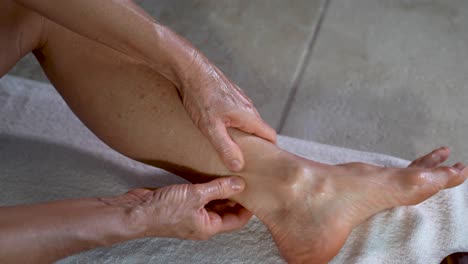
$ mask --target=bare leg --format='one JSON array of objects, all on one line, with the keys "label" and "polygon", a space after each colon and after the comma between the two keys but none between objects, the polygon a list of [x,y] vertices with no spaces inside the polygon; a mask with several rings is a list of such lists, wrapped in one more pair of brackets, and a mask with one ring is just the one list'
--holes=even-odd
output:
[{"label": "bare leg", "polygon": [[[330,260],[339,250],[354,227],[375,213],[395,206],[416,204],[425,200],[439,191],[462,183],[467,176],[459,170],[464,166],[431,168],[437,166],[437,162],[427,168],[412,167],[407,169],[385,168],[363,164],[348,164],[331,166],[304,159],[284,151],[267,141],[232,129],[231,134],[243,151],[246,163],[245,169],[239,173],[247,181],[247,190],[233,199],[256,214],[269,228],[284,257],[291,263],[318,263]],[[72,109],[91,130],[110,146],[127,156],[174,171],[184,177],[202,174],[212,177],[230,174],[207,141],[192,123],[182,105],[176,89],[171,83],[142,63],[70,32],[52,23],[47,23],[47,43],[41,51],[36,53],[47,74]],[[439,155],[448,156],[447,149],[438,150]]]}]

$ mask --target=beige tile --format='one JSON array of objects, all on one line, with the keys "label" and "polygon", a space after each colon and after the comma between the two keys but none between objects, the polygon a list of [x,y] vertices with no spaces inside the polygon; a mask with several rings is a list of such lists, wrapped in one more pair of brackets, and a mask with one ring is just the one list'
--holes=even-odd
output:
[{"label": "beige tile", "polygon": [[466,135],[468,130],[468,35],[468,2],[439,0],[417,1],[389,0],[333,0],[329,7],[308,65],[282,132],[287,135],[347,147],[391,154],[410,159],[437,146],[444,145],[452,146],[457,159],[468,161],[468,142]]}]

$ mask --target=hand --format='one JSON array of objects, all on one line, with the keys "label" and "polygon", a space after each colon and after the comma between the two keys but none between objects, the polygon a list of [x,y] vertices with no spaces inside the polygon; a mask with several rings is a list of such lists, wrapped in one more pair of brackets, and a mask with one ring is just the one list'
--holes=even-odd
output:
[{"label": "hand", "polygon": [[217,234],[237,230],[244,226],[253,215],[240,205],[226,199],[243,191],[245,184],[240,177],[223,177],[204,184],[179,184],[153,190],[145,189],[136,189],[116,198],[104,198],[106,203],[122,205],[130,207],[132,223],[138,228],[143,227],[143,237],[171,237],[183,239],[205,240]]},{"label": "hand", "polygon": [[276,132],[262,119],[249,98],[244,94],[240,88],[225,77],[222,72],[213,65],[202,55],[195,51],[193,61],[184,71],[186,77],[182,81],[178,88],[180,92],[184,106],[194,123],[209,140],[227,167],[233,171],[240,171],[244,165],[244,160],[240,149],[227,132],[228,127],[236,128],[248,133],[254,134],[274,143],[276,142]]}]

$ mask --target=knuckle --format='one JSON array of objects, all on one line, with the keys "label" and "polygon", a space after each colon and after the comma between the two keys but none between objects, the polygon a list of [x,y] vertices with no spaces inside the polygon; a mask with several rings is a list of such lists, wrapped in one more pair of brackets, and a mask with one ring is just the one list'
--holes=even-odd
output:
[{"label": "knuckle", "polygon": [[234,144],[229,137],[227,137],[222,139],[222,141],[218,142],[217,141],[217,146],[215,146],[215,147],[220,154],[226,159],[230,159],[235,157],[236,155],[235,147]]},{"label": "knuckle", "polygon": [[242,158],[234,149],[234,148],[230,146],[226,147],[227,146],[223,146],[218,149],[217,150],[223,163],[226,164],[233,164],[231,163],[235,160],[241,160]]},{"label": "knuckle", "polygon": [[430,173],[429,171],[425,170],[419,170],[412,172],[406,177],[405,176],[406,181],[404,182],[406,186],[411,187],[416,187],[424,185],[427,182],[428,178],[428,173]]},{"label": "knuckle", "polygon": [[235,158],[236,155],[232,145],[230,143],[226,142],[225,143],[221,143],[220,148],[220,152],[225,158],[228,161],[234,158]]},{"label": "knuckle", "polygon": [[194,124],[198,127],[203,131],[204,131],[207,126],[205,126],[205,121],[206,117],[203,117],[198,116],[194,117],[191,117],[192,120]]},{"label": "knuckle", "polygon": [[203,127],[209,132],[213,131],[214,126],[215,127],[217,120],[217,118],[215,116],[211,115],[207,116],[205,116],[201,121],[200,123],[202,127]]},{"label": "knuckle", "polygon": [[222,123],[223,123],[225,127],[229,127],[232,126],[233,123],[232,120],[235,119],[235,114],[228,113],[224,113],[223,115],[222,113],[220,119]]},{"label": "knuckle", "polygon": [[195,202],[201,202],[203,199],[205,191],[204,190],[203,186],[199,184],[196,184],[192,186],[191,190],[191,194]]},{"label": "knuckle", "polygon": [[253,113],[257,112],[255,107],[254,106],[251,102],[252,101],[247,101],[249,102],[245,104],[246,109]]},{"label": "knuckle", "polygon": [[217,194],[221,196],[224,196],[226,193],[225,188],[226,190],[226,185],[227,185],[225,180],[221,180],[223,181],[218,181],[215,186]]},{"label": "knuckle", "polygon": [[200,108],[202,109],[204,113],[210,114],[213,113],[213,112],[215,108],[214,105],[216,104],[213,102],[213,98],[210,97],[208,98],[207,99],[208,102]]}]

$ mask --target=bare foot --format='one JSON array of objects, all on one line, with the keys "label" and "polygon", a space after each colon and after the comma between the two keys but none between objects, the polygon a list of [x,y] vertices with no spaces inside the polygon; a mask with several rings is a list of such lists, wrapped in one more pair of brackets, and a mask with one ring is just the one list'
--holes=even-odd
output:
[{"label": "bare foot", "polygon": [[450,167],[438,166],[449,157],[449,149],[444,147],[436,150],[412,162],[408,168],[387,168],[361,163],[351,163],[332,166],[306,162],[289,186],[288,191],[284,192],[281,209],[275,212],[257,216],[268,226],[279,249],[284,258],[290,263],[326,263],[336,255],[344,244],[352,229],[376,213],[393,207],[405,205],[414,205],[422,202],[441,190],[459,185],[464,182],[468,175],[468,171],[463,164],[458,163]]}]

